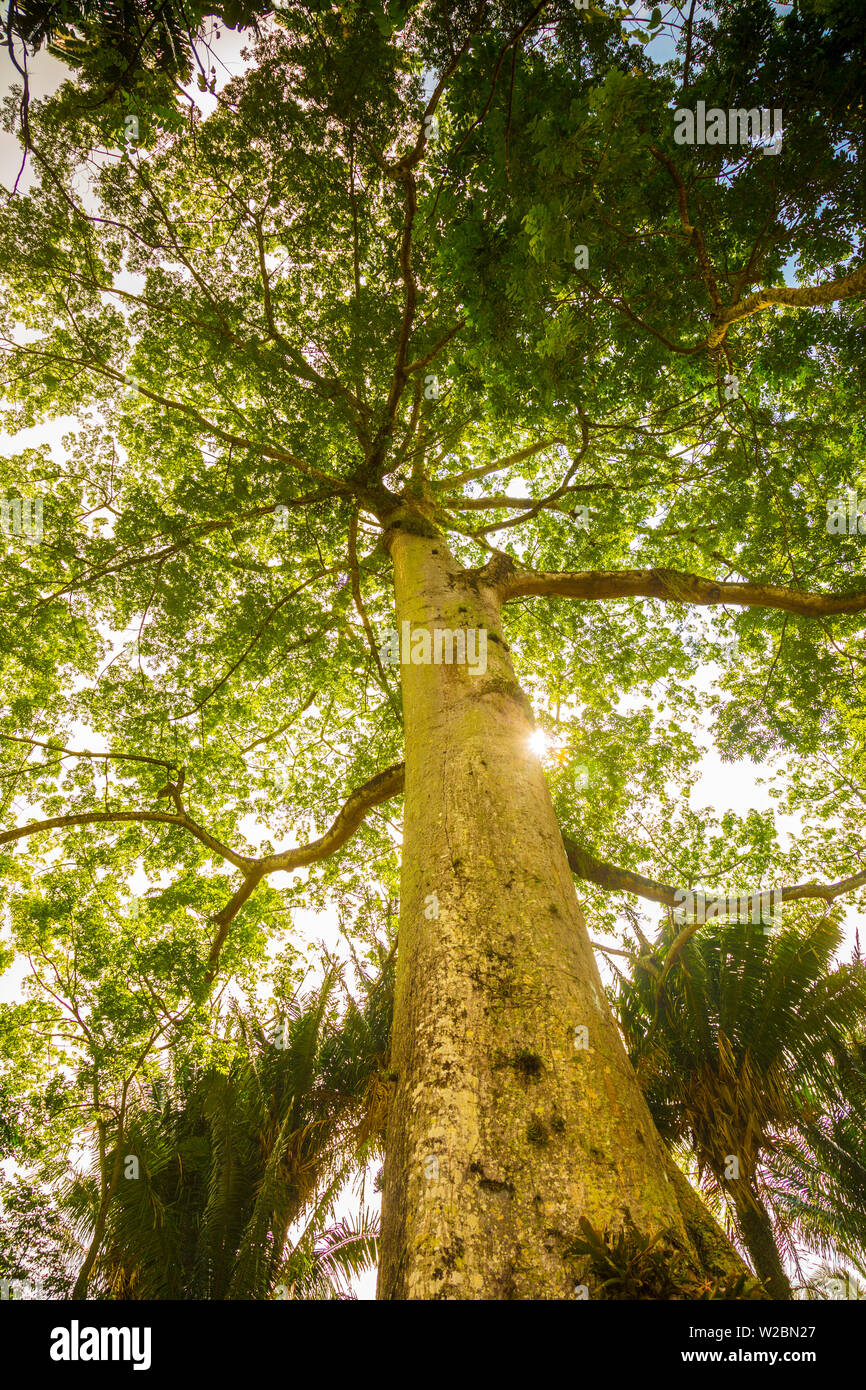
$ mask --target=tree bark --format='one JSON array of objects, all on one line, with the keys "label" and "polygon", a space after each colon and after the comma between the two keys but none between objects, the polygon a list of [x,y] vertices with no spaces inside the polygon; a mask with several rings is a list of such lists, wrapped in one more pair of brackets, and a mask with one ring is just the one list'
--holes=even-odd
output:
[{"label": "tree bark", "polygon": [[[394,564],[398,627],[487,630],[487,670],[473,676],[465,664],[406,664],[401,666],[405,729],[405,819],[392,1060],[396,1075],[386,1151],[378,1297],[384,1299],[570,1299],[582,1283],[593,1297],[593,1279],[585,1264],[566,1254],[584,1216],[601,1232],[621,1227],[628,1216],[643,1233],[670,1230],[698,1267],[710,1274],[745,1272],[745,1266],[715,1226],[710,1257],[691,1234],[666,1150],[655,1130],[604,995],[540,762],[530,749],[532,711],[516,680],[500,624],[499,599],[486,574],[461,569],[432,525],[418,514],[403,512],[385,536]],[[693,1230],[700,1202],[693,1192],[689,1203]]]},{"label": "tree bark", "polygon": [[670,1180],[676,1191],[680,1211],[689,1237],[698,1254],[701,1269],[709,1278],[724,1278],[747,1272],[737,1253],[720,1225],[666,1149],[667,1170]]},{"label": "tree bark", "polygon": [[[118,1132],[110,1178],[108,1174],[105,1150],[105,1126],[103,1120],[97,1120],[99,1148],[101,1185],[100,1200],[92,1237],[84,1260],[80,1268],[70,1298],[74,1300],[84,1300],[87,1296],[90,1276],[100,1251],[105,1232],[109,1208],[116,1192],[123,1163],[122,1143],[123,1139],[122,1121]],[[124,1104],[126,1091],[124,1086]]]},{"label": "tree bark", "polygon": [[791,1300],[793,1295],[790,1283],[785,1272],[775,1239],[770,1218],[763,1203],[757,1193],[743,1183],[731,1185],[734,1192],[734,1204],[740,1234],[752,1261],[755,1272],[774,1300]]}]

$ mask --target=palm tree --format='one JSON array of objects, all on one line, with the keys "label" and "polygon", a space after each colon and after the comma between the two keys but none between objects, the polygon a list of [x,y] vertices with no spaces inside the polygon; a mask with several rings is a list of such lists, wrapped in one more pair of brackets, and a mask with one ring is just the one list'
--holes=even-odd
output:
[{"label": "palm tree", "polygon": [[[389,1088],[386,1077],[393,991],[392,957],[360,1007],[351,998],[339,1019],[336,1012],[337,972],[329,972],[318,991],[293,1000],[286,1019],[265,1026],[256,1016],[235,1007],[232,1018],[239,1049],[225,1072],[175,1055],[170,1070],[141,1093],[127,1122],[122,1156],[133,1178],[121,1181],[107,1217],[105,1236],[93,1269],[96,1296],[144,1299],[250,1299],[345,1296],[344,1278],[375,1261],[378,1230],[373,1216],[363,1211],[356,1221],[327,1225],[336,1198],[351,1173],[381,1151]],[[92,1224],[97,1185],[95,1172],[70,1184],[64,1204],[83,1232]]]},{"label": "palm tree", "polygon": [[257,19],[272,12],[272,5],[241,0],[137,0],[14,0],[10,0],[0,18],[0,37],[10,50],[17,40],[32,54],[45,46],[52,56],[83,72],[86,77],[130,89],[143,70],[157,71],[183,81],[188,80],[193,66],[193,44],[206,16],[213,15],[235,29],[255,26]]},{"label": "palm tree", "polygon": [[23,82],[19,108],[21,132],[26,149],[30,149],[28,58],[42,49],[77,72],[90,108],[102,106],[121,95],[128,101],[132,95],[140,103],[146,91],[153,106],[172,106],[198,65],[198,84],[203,90],[208,84],[207,74],[196,49],[200,41],[209,52],[205,34],[208,15],[235,29],[258,28],[258,20],[274,12],[269,0],[7,0],[0,12],[0,39]]},{"label": "palm tree", "polygon": [[[866,1260],[866,1133],[860,1113],[854,1114],[831,1100],[825,1113],[782,1139],[765,1159],[765,1180],[777,1222],[791,1242],[799,1241],[831,1263],[841,1256],[859,1270]],[[866,1048],[861,1044],[854,1047],[850,1061],[852,1074],[840,1088],[849,1095],[856,1088],[862,1092]]]},{"label": "palm tree", "polygon": [[804,918],[768,935],[762,924],[712,921],[699,929],[664,927],[654,949],[637,959],[632,980],[623,981],[618,997],[618,1013],[632,1060],[659,1130],[674,1149],[690,1151],[705,1187],[731,1204],[736,1228],[757,1274],[775,1299],[793,1297],[781,1253],[794,1254],[793,1236],[815,1240],[824,1248],[866,1253],[866,1174],[862,1139],[854,1142],[866,1108],[866,1073],[855,1040],[866,1019],[866,973],[861,962],[831,966],[842,936],[839,927],[826,915],[817,920]]}]

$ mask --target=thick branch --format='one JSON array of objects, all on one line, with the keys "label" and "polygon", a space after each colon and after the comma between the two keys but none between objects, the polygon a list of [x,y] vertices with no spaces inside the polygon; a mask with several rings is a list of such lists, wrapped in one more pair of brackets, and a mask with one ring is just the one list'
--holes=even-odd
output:
[{"label": "thick branch", "polygon": [[238,854],[199,826],[184,812],[176,814],[144,811],[126,812],[92,812],[52,818],[0,833],[0,846],[41,831],[97,823],[158,823],[175,825],[186,830],[227,861],[243,871],[243,880],[228,903],[213,920],[217,930],[209,953],[206,980],[210,985],[216,976],[220,955],[232,922],[264,877],[275,871],[299,868],[332,856],[354,834],[372,808],[400,793],[403,788],[404,768],[402,763],[385,768],[351,794],[327,832],[317,840],[293,850],[256,859]]},{"label": "thick branch", "polygon": [[[628,892],[672,908],[680,906],[677,897],[679,890],[672,886],[598,859],[564,834],[563,842],[570,867],[577,877],[613,892]],[[837,898],[866,885],[866,869],[827,885],[810,882],[780,887],[781,901],[819,899],[829,904]],[[751,894],[748,899],[748,907],[741,908],[749,914],[760,906],[761,894]]]},{"label": "thick branch", "polygon": [[372,627],[364,604],[360,586],[360,577],[357,553],[357,537],[358,515],[357,509],[350,519],[348,538],[348,556],[350,567],[352,589],[355,606],[363,625],[368,644],[376,666],[379,678],[379,683],[398,719],[402,718],[400,709],[387,680]]},{"label": "thick branch", "polygon": [[302,867],[328,857],[339,849],[354,834],[370,810],[400,793],[403,789],[404,763],[397,763],[379,772],[351,794],[328,830],[323,836],[307,845],[267,857],[258,862],[265,873]]},{"label": "thick branch", "polygon": [[249,875],[260,877],[274,871],[302,867],[330,856],[352,836],[371,809],[401,792],[403,787],[403,763],[385,768],[352,792],[327,832],[310,844],[258,859],[237,853],[191,819],[185,812],[173,813],[143,810],[131,811],[85,812],[36,821],[0,833],[0,846],[42,831],[98,823],[159,823],[180,826],[224,859]]},{"label": "thick branch", "polygon": [[692,223],[688,209],[686,188],[673,161],[653,144],[649,146],[655,159],[666,167],[675,185],[682,229],[694,245],[705,283],[714,308],[715,323],[703,344],[709,351],[719,347],[724,340],[730,325],[771,306],[800,307],[818,307],[866,293],[866,263],[848,275],[821,285],[795,288],[784,286],[766,288],[724,308],[701,229]]},{"label": "thick branch", "polygon": [[397,411],[408,376],[408,349],[413,329],[417,304],[417,284],[412,265],[412,236],[417,207],[417,192],[416,183],[410,167],[413,158],[408,159],[396,167],[405,191],[405,207],[399,254],[400,271],[404,292],[404,300],[391,384],[385,410],[385,419],[377,433],[369,457],[366,461],[370,476],[376,476],[388,449],[393,431]]},{"label": "thick branch", "polygon": [[213,920],[217,927],[217,931],[212,943],[208,958],[206,980],[208,985],[212,984],[217,972],[221,951],[227,937],[231,923],[252,894],[264,875],[260,869],[246,874],[240,885],[228,903]]},{"label": "thick branch", "polygon": [[563,833],[563,842],[569,864],[575,876],[612,892],[627,892],[664,905],[675,906],[676,888],[598,859]]},{"label": "thick branch", "polygon": [[817,286],[792,287],[782,286],[763,289],[749,296],[741,302],[722,311],[717,323],[708,335],[706,346],[711,349],[719,345],[731,324],[771,306],[781,306],[797,308],[825,306],[830,303],[866,294],[866,262],[856,270],[848,275]]},{"label": "thick branch", "polygon": [[217,930],[209,955],[206,979],[209,985],[215,978],[223,945],[226,941],[231,923],[264,877],[271,872],[301,867],[331,856],[348,840],[363,821],[371,808],[403,791],[404,766],[401,762],[383,770],[352,793],[325,835],[308,845],[260,860],[245,877],[229,902],[214,920]]},{"label": "thick branch", "polygon": [[514,568],[500,580],[498,587],[503,602],[526,596],[541,595],[591,600],[631,598],[653,598],[668,602],[705,606],[720,604],[770,608],[807,617],[822,617],[866,611],[866,591],[861,590],[845,594],[822,594],[803,592],[774,584],[717,581],[668,569],[641,569],[616,571],[544,572]]},{"label": "thick branch", "polygon": [[223,844],[206,830],[193,821],[188,815],[157,811],[137,810],[131,811],[88,812],[54,817],[41,821],[36,821],[0,833],[0,845],[10,843],[39,832],[91,824],[128,823],[158,823],[178,826],[185,830],[221,857],[236,867],[246,870],[254,866],[258,861],[238,853]]},{"label": "thick branch", "polygon": [[[220,953],[232,921],[265,876],[272,872],[296,869],[330,857],[350,839],[372,809],[404,791],[404,763],[394,764],[378,773],[352,792],[325,835],[304,846],[256,859],[236,853],[190,819],[185,812],[177,814],[145,811],[125,812],[91,812],[52,818],[0,833],[0,846],[41,831],[97,823],[159,823],[179,826],[243,872],[243,880],[225,908],[213,919],[218,929],[209,954],[207,979],[211,983],[217,970]],[[563,843],[571,870],[577,877],[613,892],[628,892],[672,908],[677,906],[677,888],[599,859],[564,834]],[[829,904],[837,898],[866,885],[866,869],[826,885],[810,882],[781,887],[781,901],[821,900]],[[758,894],[748,897],[748,914],[759,901]],[[690,936],[697,925],[691,924],[683,930]],[[683,932],[674,945],[684,944]]]}]

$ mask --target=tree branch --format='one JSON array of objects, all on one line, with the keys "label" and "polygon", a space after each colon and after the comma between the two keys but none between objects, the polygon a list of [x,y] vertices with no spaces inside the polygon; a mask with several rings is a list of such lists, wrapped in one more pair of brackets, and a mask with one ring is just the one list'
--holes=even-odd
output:
[{"label": "tree branch", "polygon": [[[577,877],[613,892],[627,892],[671,908],[681,906],[677,899],[677,894],[683,892],[672,886],[611,864],[597,858],[563,833],[563,842],[570,867]],[[827,885],[810,882],[780,887],[781,901],[791,901],[820,899],[829,904],[837,898],[866,885],[866,869]],[[748,896],[748,915],[760,906],[760,893]]]},{"label": "tree branch", "polygon": [[778,585],[753,582],[725,582],[667,569],[569,572],[542,572],[519,568],[512,562],[511,571],[503,574],[496,585],[503,603],[524,596],[541,595],[590,600],[645,598],[701,606],[728,604],[739,606],[772,608],[806,617],[822,617],[866,611],[866,590],[840,594],[823,594],[804,592]]},{"label": "tree branch", "polygon": [[245,875],[240,885],[228,903],[213,920],[217,928],[209,953],[205,978],[208,985],[212,984],[217,972],[222,948],[227,938],[231,923],[264,877],[263,871],[256,870]]},{"label": "tree branch", "polygon": [[25,744],[31,748],[38,747],[60,754],[64,757],[69,756],[92,759],[136,761],[162,767],[169,773],[178,764],[166,760],[138,754],[107,752],[95,752],[88,750],[71,750],[60,745],[49,743],[28,737],[0,733],[0,739]]},{"label": "tree branch", "polygon": [[[724,307],[701,229],[692,222],[688,209],[686,188],[674,162],[655,145],[649,144],[650,151],[655,159],[666,168],[675,186],[682,230],[694,245],[704,281],[714,308],[714,323],[702,346],[711,351],[721,346],[730,325],[771,306],[799,307],[818,307],[866,293],[866,262],[848,275],[822,285],[794,288],[786,286],[772,287],[754,293],[741,302],[736,302]],[[689,24],[689,45],[691,41],[691,14]]]},{"label": "tree branch", "polygon": [[[137,555],[88,571],[80,571],[72,577],[66,586],[47,595],[41,600],[43,604],[84,586],[111,573],[116,573],[148,563],[164,562],[195,543],[197,532],[201,536],[238,526],[246,521],[276,514],[276,507],[281,506],[287,509],[306,506],[322,501],[330,500],[343,495],[342,490],[330,489],[307,494],[300,497],[283,499],[243,511],[225,520],[196,523],[177,541],[158,550]],[[142,543],[147,544],[164,533],[155,533],[143,539]],[[120,548],[116,553],[122,556],[131,549],[130,544]]]},{"label": "tree branch", "polygon": [[[0,846],[41,831],[98,823],[158,823],[179,826],[244,873],[242,882],[226,906],[213,920],[217,930],[208,957],[207,984],[212,983],[217,971],[221,951],[227,937],[230,925],[263,878],[272,872],[302,867],[329,857],[345,844],[362,823],[370,809],[402,792],[404,779],[404,765],[400,763],[384,769],[352,792],[327,832],[318,839],[305,846],[257,859],[239,854],[219,841],[196,823],[182,810],[177,814],[145,811],[123,812],[90,812],[50,818],[0,833]],[[176,804],[180,806],[178,785]]]},{"label": "tree branch", "polygon": [[[314,477],[329,484],[339,493],[351,493],[354,489],[351,482],[335,477],[307,464],[289,451],[222,429],[189,403],[164,396],[136,381],[136,389],[141,396],[169,411],[176,411],[195,421],[206,433],[221,441],[284,463],[310,477]],[[125,374],[96,359],[87,360],[39,350],[7,339],[0,343],[11,355],[36,358],[46,362],[54,362],[64,366],[76,367],[107,379],[118,385],[129,384]]]},{"label": "tree branch", "polygon": [[724,340],[729,325],[771,306],[782,306],[795,308],[810,307],[820,307],[830,303],[866,294],[866,262],[848,275],[817,286],[791,287],[783,286],[768,288],[754,293],[741,302],[722,311],[716,324],[707,336],[706,345],[709,349],[716,347]]},{"label": "tree branch", "polygon": [[[243,880],[225,908],[213,919],[218,928],[208,959],[208,983],[213,981],[231,922],[261,882],[269,873],[300,868],[330,857],[350,839],[372,809],[400,794],[404,787],[404,763],[388,766],[352,792],[325,834],[308,844],[257,859],[236,853],[194,822],[185,812],[177,814],[145,811],[125,812],[92,812],[56,817],[0,833],[0,846],[41,831],[97,823],[159,823],[179,826],[243,872]],[[601,860],[563,833],[562,839],[569,865],[575,876],[612,892],[627,892],[671,908],[678,906],[676,887]],[[820,884],[812,881],[781,887],[781,901],[822,900],[828,904],[866,884],[866,869],[830,883]],[[760,894],[748,896],[748,914],[760,904]],[[691,924],[684,929],[690,936],[699,924]]]},{"label": "tree branch", "polygon": [[45,820],[29,822],[23,826],[0,832],[0,845],[8,844],[42,831],[94,824],[127,823],[157,823],[175,825],[185,830],[218,855],[236,867],[246,870],[255,866],[258,861],[238,853],[225,845],[185,814],[157,811],[138,810],[128,811],[85,812],[49,818]]},{"label": "tree branch", "polygon": [[396,699],[389,685],[381,660],[372,627],[364,604],[360,586],[360,578],[357,553],[357,539],[358,513],[356,509],[350,520],[348,536],[348,554],[354,603],[363,625],[368,644],[378,672],[379,683],[399,721],[402,722],[402,715]]},{"label": "tree branch", "polygon": [[555,509],[559,499],[572,491],[570,484],[572,479],[587,451],[589,443],[589,434],[588,423],[585,416],[581,415],[581,445],[568,470],[560,486],[552,493],[536,502],[527,510],[501,523],[491,523],[473,532],[473,537],[477,539],[490,533],[516,526],[534,518],[538,513],[546,508]]},{"label": "tree branch", "polygon": [[485,464],[443,478],[442,484],[445,495],[450,495],[459,485],[481,479],[495,472],[502,471],[555,445],[566,445],[566,441],[558,436],[539,441],[525,447],[516,452],[493,463]]},{"label": "tree branch", "polygon": [[462,318],[440,339],[433,346],[424,356],[407,365],[404,371],[407,377],[420,372],[431,363],[447,344],[466,324],[466,319]]},{"label": "tree branch", "polygon": [[676,187],[679,213],[683,232],[693,242],[704,280],[716,315],[720,317],[725,312],[702,232],[699,226],[692,224],[688,210],[686,189],[673,161],[663,152],[654,145],[650,144],[650,150],[656,160],[667,169]]},{"label": "tree branch", "polygon": [[266,857],[258,862],[265,873],[302,867],[328,857],[338,850],[353,835],[371,809],[397,795],[403,790],[404,766],[402,762],[390,766],[377,774],[352,792],[327,832],[318,839],[305,846]]}]

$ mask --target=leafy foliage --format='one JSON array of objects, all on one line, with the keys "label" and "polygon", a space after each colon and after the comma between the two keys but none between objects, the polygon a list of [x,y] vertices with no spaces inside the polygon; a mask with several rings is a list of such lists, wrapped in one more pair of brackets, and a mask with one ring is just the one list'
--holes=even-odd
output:
[{"label": "leafy foliage", "polygon": [[176,1045],[165,1065],[137,1093],[113,1139],[109,1129],[105,1154],[95,1153],[88,1171],[58,1184],[58,1164],[53,1165],[53,1188],[59,1194],[60,1230],[55,1236],[56,1260],[89,1240],[101,1194],[100,1172],[120,1153],[122,1167],[93,1276],[94,1295],[122,1299],[249,1299],[345,1296],[345,1279],[375,1262],[377,1227],[369,1214],[327,1227],[328,1214],[354,1166],[382,1148],[378,1079],[387,1065],[393,980],[391,963],[359,1007],[350,998],[339,1017],[335,1014],[337,976],[329,974],[316,992],[293,998],[286,1017],[265,1022],[236,1005],[221,1029],[229,1054],[220,1067],[202,1065]]},{"label": "leafy foliage", "polygon": [[[0,892],[32,993],[0,1015],[2,1145],[29,1165],[55,1161],[76,1137],[109,1145],[113,1106],[151,1155],[152,1186],[107,1207],[115,1265],[99,1264],[103,1292],[131,1280],[164,1297],[168,1245],[191,1241],[202,1209],[212,1230],[183,1277],[183,1288],[269,1290],[277,1275],[276,1237],[316,1189],[313,1136],[343,1135],[318,1087],[335,1044],[307,1012],[290,1055],[251,1071],[214,1041],[215,991],[283,987],[298,964],[301,909],[332,907],[351,942],[376,952],[376,911],[397,911],[399,822],[380,804],[333,859],[309,860],[291,881],[250,873],[258,858],[320,836],[352,793],[402,756],[402,696],[375,643],[393,619],[393,577],[383,537],[400,507],[421,508],[467,567],[508,560],[543,570],[665,575],[664,598],[565,603],[545,596],[508,604],[503,630],[540,725],[556,742],[545,763],[561,826],[583,850],[679,883],[843,878],[861,865],[866,816],[861,618],[808,616],[765,604],[695,606],[683,574],[822,594],[866,587],[860,532],[828,535],[827,501],[861,487],[863,54],[855,0],[803,1],[785,15],[765,0],[722,0],[637,19],[621,6],[409,3],[283,6],[14,3],[4,20],[8,44],[45,45],[76,69],[76,79],[26,111],[30,181],[0,200],[0,389],[9,433],[62,421],[62,449],[20,440],[2,467],[8,501],[44,500],[44,536],[3,535]],[[623,996],[623,1022],[662,1132],[689,1142],[717,1182],[720,1133],[735,1139],[783,1225],[859,1251],[863,1156],[849,1119],[863,999],[860,968],[829,970],[837,926],[807,915],[774,941],[730,930],[688,941],[662,982],[642,965]],[[675,143],[673,110],[699,102],[785,109],[783,150]],[[780,813],[702,808],[692,795],[708,736],[722,757],[763,762]],[[179,115],[207,15],[250,29],[248,65],[218,91],[207,69]],[[367,1068],[366,1028],[348,1011],[340,1084],[349,1096],[370,1084],[367,1139],[378,1134],[388,1086]],[[340,1249],[369,1257],[365,1225],[300,1249],[289,1283],[312,1288]],[[594,936],[640,931],[633,895],[582,884]],[[104,1168],[79,1194],[82,1231],[108,1192]],[[139,1260],[132,1233],[170,1210]],[[147,876],[136,919],[124,916],[135,873]],[[184,1064],[161,1073],[154,1051],[181,1046]],[[20,130],[23,90],[6,99],[6,128]],[[291,943],[273,975],[267,953]]]},{"label": "leafy foliage", "polygon": [[584,1217],[581,1221],[582,1238],[573,1241],[567,1253],[573,1258],[588,1257],[590,1269],[598,1280],[598,1296],[611,1300],[676,1301],[698,1301],[764,1299],[766,1295],[759,1282],[743,1274],[726,1279],[707,1280],[695,1268],[677,1242],[673,1232],[663,1232],[651,1237],[640,1232],[629,1219],[617,1232],[600,1234]]},{"label": "leafy foliage", "polygon": [[[759,924],[712,921],[692,932],[673,958],[671,944],[678,936],[671,928],[659,936],[654,957],[637,960],[632,980],[623,983],[618,996],[618,1013],[639,1078],[657,1126],[670,1145],[690,1152],[710,1189],[730,1199],[737,1182],[763,1196],[775,1217],[777,1238],[794,1255],[794,1235],[824,1253],[844,1252],[860,1260],[866,1252],[866,1215],[862,1139],[866,1095],[861,1032],[866,1011],[866,982],[862,962],[832,966],[841,933],[829,917],[814,915],[769,931]],[[738,1161],[736,1174],[727,1167],[732,1156]]]}]

